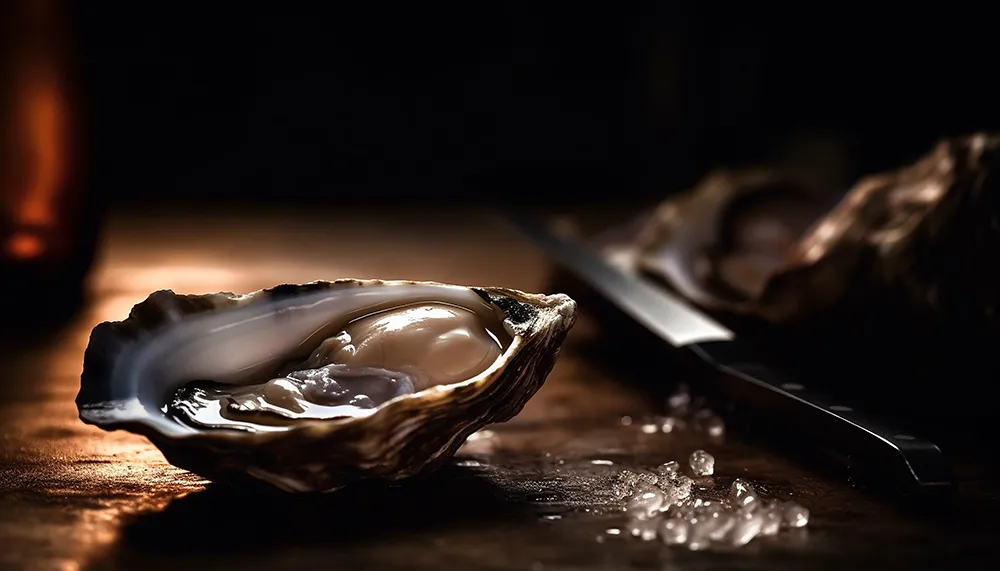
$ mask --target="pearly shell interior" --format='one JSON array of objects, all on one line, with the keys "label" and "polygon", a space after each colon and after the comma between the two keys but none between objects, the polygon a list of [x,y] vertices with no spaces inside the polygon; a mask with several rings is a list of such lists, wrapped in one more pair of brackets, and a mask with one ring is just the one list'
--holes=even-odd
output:
[{"label": "pearly shell interior", "polygon": [[503,312],[470,289],[454,286],[422,284],[405,286],[322,290],[220,312],[208,312],[173,322],[162,331],[135,344],[117,363],[112,374],[112,396],[134,412],[134,422],[152,423],[164,434],[181,437],[204,429],[258,431],[286,430],[299,422],[361,417],[372,414],[382,404],[435,386],[468,382],[490,370],[513,340],[503,323]]}]

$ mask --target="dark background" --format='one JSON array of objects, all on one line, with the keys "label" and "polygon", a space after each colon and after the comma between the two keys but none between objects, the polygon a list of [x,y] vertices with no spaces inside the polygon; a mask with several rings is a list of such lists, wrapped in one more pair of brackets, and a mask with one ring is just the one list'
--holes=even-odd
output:
[{"label": "dark background", "polygon": [[855,10],[806,4],[764,10],[753,3],[267,3],[77,3],[69,10],[85,103],[92,186],[116,202],[194,200],[303,201],[506,199],[523,190],[522,201],[568,197],[617,199],[630,194],[671,192],[691,184],[710,167],[768,160],[809,133],[834,140],[854,158],[846,179],[913,159],[941,136],[997,127],[994,46],[985,16],[944,5],[925,11]]}]

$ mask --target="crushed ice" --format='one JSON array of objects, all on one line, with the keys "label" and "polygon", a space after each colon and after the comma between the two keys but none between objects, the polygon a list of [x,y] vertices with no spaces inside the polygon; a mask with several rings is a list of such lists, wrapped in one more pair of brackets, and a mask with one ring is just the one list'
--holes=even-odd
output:
[{"label": "crushed ice", "polygon": [[691,455],[689,459],[689,464],[692,472],[697,476],[711,476],[714,472],[715,458],[703,450],[696,450]]},{"label": "crushed ice", "polygon": [[[784,529],[800,528],[809,525],[809,510],[794,501],[777,501],[762,497],[749,481],[736,478],[722,498],[716,491],[709,497],[700,497],[694,484],[710,478],[715,472],[715,457],[703,450],[696,450],[690,455],[686,466],[689,476],[680,462],[670,461],[662,464],[653,470],[625,469],[618,473],[612,485],[612,491],[627,519],[623,534],[616,528],[609,529],[607,534],[631,536],[647,542],[658,539],[667,545],[685,546],[693,551],[719,546],[741,547],[758,537],[778,535]],[[676,428],[691,427],[702,430],[714,438],[725,433],[722,420],[693,400],[684,387],[679,391],[668,399],[669,416],[655,423],[647,422],[640,425],[643,433],[670,432]],[[655,424],[660,428],[654,431],[648,427]]]},{"label": "crushed ice", "polygon": [[[694,551],[722,545],[738,547],[748,543],[757,537],[777,535],[781,530],[808,526],[809,510],[794,501],[776,501],[762,498],[750,483],[742,479],[735,479],[729,489],[729,493],[723,499],[710,499],[696,496],[692,490],[693,479],[682,472],[677,462],[669,462],[660,466],[655,473],[643,470],[624,470],[618,474],[614,486],[628,521],[624,527],[629,535],[647,542],[658,538],[666,545],[683,545]],[[708,453],[701,451],[704,456],[711,458]]]}]

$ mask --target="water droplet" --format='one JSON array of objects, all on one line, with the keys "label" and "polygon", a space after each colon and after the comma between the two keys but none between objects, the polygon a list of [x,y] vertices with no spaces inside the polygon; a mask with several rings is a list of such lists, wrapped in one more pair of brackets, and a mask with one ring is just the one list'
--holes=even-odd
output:
[{"label": "water droplet", "polygon": [[696,450],[691,455],[689,459],[689,464],[692,471],[695,475],[702,476],[708,476],[714,474],[715,458],[703,450]]},{"label": "water droplet", "polygon": [[[591,461],[591,464],[596,465],[613,465],[613,462],[609,460],[600,459],[596,459]],[[562,461],[559,462],[562,463]]]},{"label": "water droplet", "polygon": [[462,467],[479,467],[482,465],[480,462],[473,460],[463,460],[465,461],[460,461],[456,463],[457,466]]},{"label": "water droplet", "polygon": [[547,515],[543,516],[543,519],[552,521],[561,519],[562,517],[563,516],[556,514],[552,514],[554,515]]},{"label": "water droplet", "polygon": [[649,423],[645,423],[641,428],[642,432],[646,434],[651,434],[659,432],[659,427],[655,424]]},{"label": "water droplet", "polygon": [[621,530],[618,528],[609,528],[604,531],[608,535],[617,536],[621,534]]},{"label": "water droplet", "polygon": [[631,425],[633,421],[631,417],[629,416],[622,416],[620,420],[622,426],[629,426]]}]

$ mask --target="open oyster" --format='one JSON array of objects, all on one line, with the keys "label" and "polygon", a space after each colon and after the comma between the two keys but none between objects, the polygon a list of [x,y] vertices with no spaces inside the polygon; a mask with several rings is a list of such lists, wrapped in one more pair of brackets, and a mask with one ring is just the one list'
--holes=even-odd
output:
[{"label": "open oyster", "polygon": [[216,481],[262,480],[286,491],[329,491],[361,478],[401,479],[445,463],[470,434],[487,424],[511,419],[544,382],[575,319],[576,303],[566,295],[538,295],[505,288],[453,286],[429,282],[340,280],[281,286],[248,294],[178,295],[170,291],[157,291],[135,307],[124,322],[102,323],[93,330],[86,354],[77,404],[82,421],[108,430],[123,429],[144,435],[157,445],[171,463]]},{"label": "open oyster", "polygon": [[663,203],[636,239],[631,259],[634,269],[658,278],[705,308],[761,317],[772,322],[795,322],[859,299],[868,306],[894,304],[933,318],[958,319],[983,323],[994,321],[999,292],[991,261],[1000,251],[1000,193],[994,171],[1000,163],[1000,137],[981,134],[945,140],[914,164],[897,171],[863,178],[843,197],[818,192],[778,171],[725,172],[709,176],[690,193]]}]

